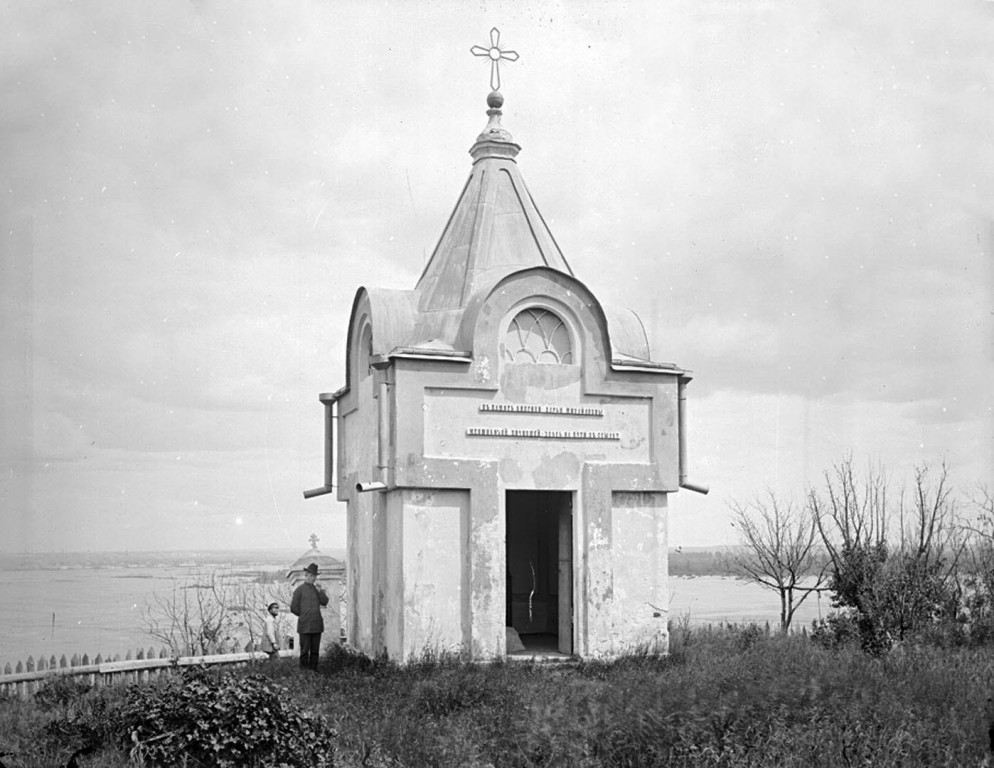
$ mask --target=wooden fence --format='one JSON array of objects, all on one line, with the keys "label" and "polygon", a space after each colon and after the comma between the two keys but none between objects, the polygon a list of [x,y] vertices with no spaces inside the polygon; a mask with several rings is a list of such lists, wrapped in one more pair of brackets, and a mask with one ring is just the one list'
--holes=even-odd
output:
[{"label": "wooden fence", "polygon": [[[140,649],[134,654],[129,650],[123,660],[119,654],[105,659],[99,654],[91,660],[87,654],[74,654],[70,660],[63,654],[60,659],[40,657],[37,661],[30,655],[25,663],[19,661],[13,669],[8,662],[0,676],[0,694],[14,694],[25,697],[34,693],[50,679],[65,676],[79,678],[97,687],[124,682],[143,682],[180,667],[226,665],[242,666],[252,662],[269,660],[268,654],[254,650],[250,642],[242,652],[233,647],[230,652],[198,656],[171,656],[164,650],[157,652],[152,648]],[[283,650],[278,653],[282,657],[294,656],[293,650]]]}]

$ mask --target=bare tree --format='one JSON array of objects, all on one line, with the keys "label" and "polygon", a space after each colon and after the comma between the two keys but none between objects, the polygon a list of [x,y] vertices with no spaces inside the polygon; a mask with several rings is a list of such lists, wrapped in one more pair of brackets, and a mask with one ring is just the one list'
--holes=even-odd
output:
[{"label": "bare tree", "polygon": [[229,650],[235,639],[236,620],[231,607],[231,581],[214,571],[193,576],[184,583],[175,583],[170,593],[153,593],[141,611],[147,634],[165,644],[174,655],[203,655],[214,654]]},{"label": "bare tree", "polygon": [[947,465],[942,461],[933,480],[932,470],[926,463],[916,467],[910,509],[905,507],[903,492],[901,498],[900,516],[901,522],[901,551],[905,557],[913,560],[930,569],[936,569],[943,583],[947,584],[956,577],[958,563],[967,545],[964,528],[960,523],[956,502],[953,498]]},{"label": "bare tree", "polygon": [[976,519],[968,523],[962,523],[967,545],[969,575],[965,580],[965,593],[963,601],[968,611],[971,627],[971,634],[978,641],[994,639],[994,491],[985,484],[979,484],[970,500],[971,505],[976,511]]},{"label": "bare tree", "polygon": [[985,484],[980,484],[978,488],[977,494],[974,498],[974,502],[978,507],[983,515],[989,520],[994,522],[994,492],[990,487]]},{"label": "bare tree", "polygon": [[814,489],[808,490],[808,507],[827,552],[834,566],[838,567],[839,561],[846,551],[884,546],[888,535],[889,517],[887,506],[887,480],[883,468],[869,464],[865,476],[861,480],[853,467],[851,454],[824,473],[825,490],[824,497]]},{"label": "bare tree", "polygon": [[835,606],[855,609],[861,638],[867,650],[881,651],[906,634],[941,619],[954,617],[961,592],[957,577],[957,565],[965,545],[945,463],[935,475],[926,464],[916,468],[911,496],[904,490],[888,503],[888,483],[883,470],[870,464],[863,478],[858,477],[850,455],[825,474],[824,491],[809,490],[807,504],[832,565],[830,582]]},{"label": "bare tree", "polygon": [[975,491],[970,498],[970,504],[977,512],[976,520],[969,523],[965,522],[960,523],[963,530],[975,535],[980,541],[994,546],[994,491],[987,485],[982,483],[977,485]]},{"label": "bare tree", "polygon": [[[870,463],[863,478],[854,468],[851,454],[824,473],[824,492],[809,488],[807,495],[807,506],[829,559],[830,567],[829,581],[835,607],[853,608],[861,617],[872,614],[871,595],[868,586],[877,580],[887,555],[887,537],[891,519],[887,505],[888,484],[883,469]],[[872,633],[870,629],[861,627],[861,633],[868,636]]]},{"label": "bare tree", "polygon": [[967,539],[959,522],[957,505],[953,497],[947,466],[943,461],[935,471],[926,464],[916,466],[909,503],[903,490],[899,499],[900,539],[898,550],[891,553],[884,571],[885,580],[880,589],[882,607],[888,623],[899,639],[929,623],[946,622],[951,627],[959,612],[963,595],[959,564],[967,545]]},{"label": "bare tree", "polygon": [[[247,581],[238,575],[215,571],[195,575],[181,583],[175,583],[169,593],[153,593],[142,609],[142,617],[147,634],[166,645],[174,655],[206,655],[227,652],[233,648],[258,647],[264,632],[265,607],[271,602],[277,602],[285,613],[289,611],[290,585],[283,579],[268,581]],[[289,622],[285,622],[287,635],[291,633]]]},{"label": "bare tree", "polygon": [[[827,564],[816,547],[817,529],[813,518],[797,508],[791,503],[779,501],[772,490],[768,490],[766,496],[744,505],[734,501],[729,503],[733,516],[732,525],[737,528],[745,548],[733,555],[734,566],[744,578],[777,592],[780,598],[780,624],[782,632],[787,632],[797,609],[813,592],[819,592],[827,579]],[[814,578],[814,584],[802,585],[803,580]]]}]

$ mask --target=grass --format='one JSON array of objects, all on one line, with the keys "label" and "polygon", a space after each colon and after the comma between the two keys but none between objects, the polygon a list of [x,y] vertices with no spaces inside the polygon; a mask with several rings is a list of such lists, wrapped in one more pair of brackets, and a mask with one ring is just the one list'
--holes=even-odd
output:
[{"label": "grass", "polygon": [[[714,631],[675,628],[669,658],[634,656],[611,662],[581,662],[568,668],[514,663],[470,665],[436,657],[404,668],[339,651],[326,658],[319,673],[305,673],[290,661],[254,666],[249,672],[266,676],[307,712],[322,715],[335,731],[334,752],[337,766],[511,766],[802,766],[806,768],[848,766],[974,766],[986,755],[988,719],[985,704],[994,683],[994,659],[989,651],[906,645],[881,658],[869,657],[856,648],[826,650],[802,636],[770,636],[756,629],[730,628]],[[63,765],[75,745],[65,723],[85,722],[88,712],[107,721],[122,690],[41,696],[33,701],[0,701],[0,750],[18,753],[5,759],[9,766]],[[111,747],[80,761],[81,765],[129,766],[127,750]]]}]

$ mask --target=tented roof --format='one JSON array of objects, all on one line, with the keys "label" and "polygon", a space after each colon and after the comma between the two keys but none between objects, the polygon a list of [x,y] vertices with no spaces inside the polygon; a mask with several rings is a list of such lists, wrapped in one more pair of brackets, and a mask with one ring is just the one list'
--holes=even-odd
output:
[{"label": "tented roof", "polygon": [[[357,294],[352,317],[353,324],[360,306],[368,307],[373,328],[370,355],[382,358],[405,355],[470,358],[472,354],[465,333],[465,321],[493,289],[511,276],[533,270],[551,270],[586,293],[590,291],[577,280],[527,188],[515,160],[521,148],[501,124],[502,95],[493,91],[488,98],[488,123],[471,148],[472,170],[431,256],[414,290],[361,288]],[[603,306],[593,298],[607,320],[612,365],[675,368],[669,364],[651,362],[648,340],[643,325],[634,313]]]},{"label": "tented roof", "polygon": [[515,159],[520,149],[500,123],[502,96],[493,92],[488,99],[489,123],[470,151],[474,161],[471,173],[436,247],[416,287],[420,294],[418,309],[423,312],[463,308],[475,293],[514,272],[531,267],[544,266],[572,275],[572,271],[529,192],[520,173]]}]

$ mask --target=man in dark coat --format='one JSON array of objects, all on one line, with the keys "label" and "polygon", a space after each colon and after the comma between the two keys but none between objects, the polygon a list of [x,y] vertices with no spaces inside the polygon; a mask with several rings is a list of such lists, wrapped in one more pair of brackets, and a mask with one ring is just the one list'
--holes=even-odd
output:
[{"label": "man in dark coat", "polygon": [[317,670],[318,665],[320,642],[324,627],[321,607],[328,605],[329,599],[323,588],[316,584],[318,573],[317,563],[311,563],[305,569],[305,581],[296,588],[291,598],[290,609],[291,613],[298,616],[297,631],[300,641],[300,667]]}]

